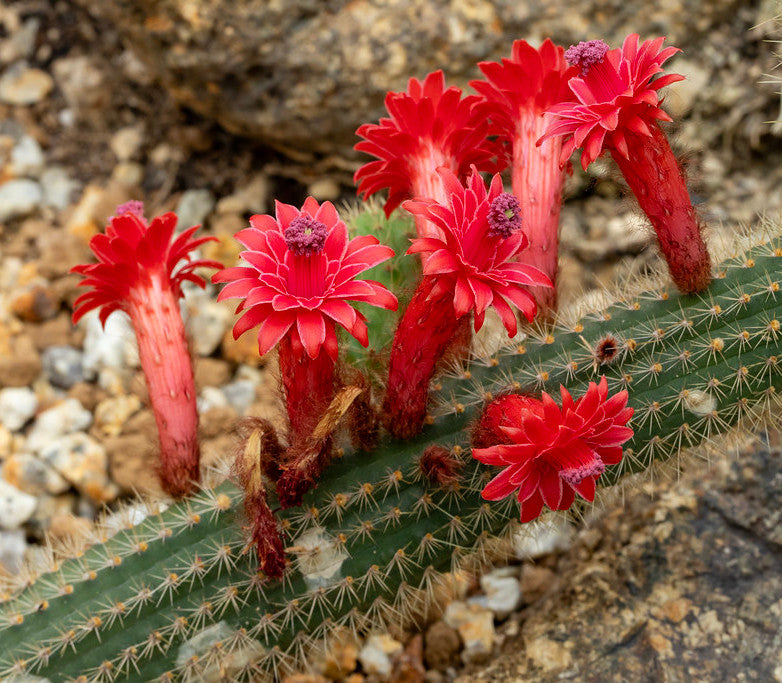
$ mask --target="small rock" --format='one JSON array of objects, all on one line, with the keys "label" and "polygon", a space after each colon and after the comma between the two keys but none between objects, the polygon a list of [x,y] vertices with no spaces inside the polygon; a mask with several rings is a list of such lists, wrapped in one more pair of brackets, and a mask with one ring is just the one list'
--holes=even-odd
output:
[{"label": "small rock", "polygon": [[0,423],[10,431],[19,431],[27,421],[33,417],[38,406],[38,400],[35,393],[28,387],[14,387],[0,390]]},{"label": "small rock", "polygon": [[143,125],[134,125],[125,127],[117,131],[110,139],[109,146],[116,156],[121,161],[127,161],[136,156],[145,138],[145,133]]},{"label": "small rock", "polygon": [[442,620],[449,626],[457,630],[464,645],[462,658],[465,663],[473,663],[484,661],[490,656],[493,649],[495,631],[492,611],[478,605],[456,601],[448,605]]},{"label": "small rock", "polygon": [[12,150],[10,170],[14,176],[21,176],[38,177],[42,170],[45,162],[43,151],[36,139],[28,135],[24,135]]},{"label": "small rock", "polygon": [[557,551],[564,551],[570,547],[573,537],[573,530],[565,518],[557,515],[545,515],[534,522],[523,526],[517,531],[513,538],[514,553],[518,559],[536,559]]},{"label": "small rock", "polygon": [[49,381],[53,386],[64,389],[69,389],[77,383],[85,380],[83,365],[83,353],[79,350],[70,346],[49,346],[42,354],[43,371]]},{"label": "small rock", "polygon": [[685,80],[669,85],[666,90],[664,109],[670,113],[674,120],[680,120],[689,113],[697,100],[707,88],[712,77],[710,71],[703,67],[703,63],[692,61],[681,57],[676,60],[672,71],[685,76]]},{"label": "small rock", "polygon": [[48,73],[39,69],[28,67],[26,63],[21,61],[14,64],[6,70],[0,78],[0,101],[6,104],[26,106],[34,104],[40,101],[50,93],[54,84]]},{"label": "small rock", "polygon": [[390,676],[392,669],[391,656],[403,650],[403,644],[386,634],[374,634],[369,636],[358,654],[358,659],[365,674],[372,675],[378,675],[385,680]]},{"label": "small rock", "polygon": [[93,384],[86,382],[78,382],[69,389],[67,394],[68,398],[73,398],[77,400],[89,411],[94,411],[96,405],[102,400],[108,396]]},{"label": "small rock", "polygon": [[358,651],[356,640],[352,633],[345,630],[336,633],[331,637],[325,649],[319,652],[313,664],[313,668],[317,669],[321,674],[329,678],[340,680],[356,670]]},{"label": "small rock", "polygon": [[191,341],[194,352],[201,356],[209,356],[218,348],[226,331],[233,319],[233,315],[230,309],[224,305],[211,300],[207,294],[199,290],[186,298],[186,305],[189,316],[186,325],[188,337]]},{"label": "small rock", "polygon": [[68,56],[56,60],[53,65],[53,72],[59,88],[63,93],[69,105],[75,109],[98,107],[107,103],[111,96],[111,89],[104,86],[104,75],[97,63],[97,59],[84,55],[74,57]]},{"label": "small rock", "polygon": [[237,380],[222,387],[223,393],[230,404],[239,415],[244,415],[255,400],[256,388],[256,383],[250,380]]},{"label": "small rock", "polygon": [[208,215],[213,209],[215,205],[215,199],[212,193],[206,189],[201,189],[197,190],[188,190],[184,192],[180,198],[175,211],[178,217],[178,228],[181,230],[197,225],[202,225]]},{"label": "small rock", "polygon": [[207,386],[213,386],[217,387],[221,386],[229,381],[231,376],[231,365],[221,359],[198,357],[194,361],[194,370],[195,382],[197,389]]},{"label": "small rock", "polygon": [[215,387],[205,387],[201,392],[197,398],[197,408],[199,415],[204,414],[213,409],[217,408],[228,407],[229,403],[224,393],[219,389]]},{"label": "small rock", "polygon": [[9,531],[0,531],[0,575],[2,575],[4,570],[12,575],[18,574],[23,566],[25,553],[27,549],[26,535],[23,530],[13,530]]},{"label": "small rock", "polygon": [[[15,438],[10,429],[1,424],[0,425],[0,461],[10,456],[15,451]],[[0,416],[2,416],[2,408],[0,408]]]},{"label": "small rock", "polygon": [[10,352],[7,356],[0,351],[0,386],[13,387],[22,387],[31,385],[41,372],[42,366],[40,357],[30,336],[24,334],[10,338]]},{"label": "small rock", "polygon": [[28,449],[34,453],[38,453],[49,446],[53,442],[65,436],[88,428],[92,422],[92,414],[84,408],[76,399],[68,398],[38,415],[29,433],[26,444]]},{"label": "small rock", "polygon": [[116,312],[110,315],[106,321],[105,329],[101,324],[96,310],[85,315],[80,323],[86,330],[84,346],[83,366],[87,377],[94,377],[96,373],[105,368],[120,370],[139,366],[138,351],[135,334],[129,318],[124,314]]},{"label": "small rock", "polygon": [[322,178],[311,183],[308,187],[307,194],[312,196],[320,202],[327,201],[334,201],[338,199],[340,195],[340,187],[338,183],[331,178]]},{"label": "small rock", "polygon": [[237,214],[250,213],[258,214],[266,211],[271,187],[268,177],[264,174],[256,174],[248,184],[233,194],[222,198],[217,203],[216,209],[218,213],[233,213]]},{"label": "small rock", "polygon": [[231,326],[229,325],[225,332],[221,342],[221,356],[229,361],[248,365],[252,367],[258,367],[266,362],[266,357],[260,358],[258,351],[258,341],[257,334],[251,331],[241,335],[238,339],[234,339]]},{"label": "small rock", "polygon": [[103,436],[118,436],[122,431],[129,418],[141,408],[141,402],[136,395],[121,395],[105,399],[96,406],[94,413],[95,425]]},{"label": "small rock", "polygon": [[56,316],[60,308],[58,299],[51,287],[39,285],[35,285],[15,294],[11,300],[9,307],[12,313],[24,321],[36,323],[51,319]]},{"label": "small rock", "polygon": [[471,599],[470,602],[474,602],[491,610],[497,619],[501,620],[506,618],[520,605],[522,596],[517,567],[503,567],[492,571],[480,577],[480,584],[484,594]]},{"label": "small rock", "polygon": [[35,181],[28,179],[11,179],[0,186],[0,223],[11,219],[26,216],[35,211],[42,203],[43,195],[40,185]]},{"label": "small rock", "polygon": [[35,43],[40,24],[40,19],[36,17],[31,17],[23,22],[21,27],[11,31],[7,39],[3,41],[0,47],[0,63],[9,63],[21,59],[29,58],[35,47]]},{"label": "small rock", "polygon": [[126,161],[118,163],[113,169],[111,176],[112,181],[122,186],[129,188],[135,188],[141,185],[144,178],[144,167],[139,163],[131,161]]},{"label": "small rock", "polygon": [[56,494],[62,493],[68,490],[71,486],[61,475],[39,458],[26,453],[20,453],[11,456],[3,463],[2,476],[9,483],[21,490],[32,495],[39,495],[43,493]]},{"label": "small rock", "polygon": [[551,569],[526,563],[522,566],[521,577],[521,590],[524,602],[527,604],[531,604],[541,598],[549,589],[556,579],[556,575]]},{"label": "small rock", "polygon": [[57,470],[82,493],[95,502],[102,503],[112,501],[118,494],[118,488],[107,478],[108,459],[104,447],[85,433],[75,432],[51,441],[40,453],[41,458]]},{"label": "small rock", "polygon": [[435,621],[427,630],[425,636],[425,658],[427,665],[431,668],[442,671],[458,662],[458,655],[461,648],[461,642],[457,631],[442,621]]},{"label": "small rock", "polygon": [[155,438],[154,434],[133,433],[135,434],[125,434],[107,439],[104,444],[109,462],[110,478],[126,493],[146,493],[159,497],[163,495],[156,468],[157,464],[156,449],[151,439]]},{"label": "small rock", "polygon": [[48,529],[49,535],[52,539],[63,544],[72,546],[80,541],[89,537],[93,529],[93,523],[90,519],[67,512],[60,512],[51,516]]},{"label": "small rock", "polygon": [[71,204],[72,198],[75,192],[79,188],[79,183],[70,177],[64,168],[57,166],[52,166],[45,169],[40,176],[40,183],[43,194],[43,205],[58,210],[63,210]]},{"label": "small rock", "polygon": [[0,526],[4,529],[16,529],[26,522],[32,515],[35,510],[37,502],[35,497],[21,491],[4,480],[0,478]]}]

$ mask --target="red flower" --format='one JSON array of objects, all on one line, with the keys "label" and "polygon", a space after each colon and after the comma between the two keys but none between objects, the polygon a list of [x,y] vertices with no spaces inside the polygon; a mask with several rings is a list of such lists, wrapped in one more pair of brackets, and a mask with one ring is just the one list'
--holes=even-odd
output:
[{"label": "red flower", "polygon": [[581,68],[581,76],[570,79],[570,88],[579,101],[556,104],[548,110],[555,118],[542,139],[560,135],[570,135],[563,145],[562,156],[563,162],[575,148],[583,148],[581,160],[584,169],[601,154],[605,147],[611,147],[627,158],[628,152],[626,136],[628,132],[651,137],[650,124],[657,120],[670,121],[670,117],[660,108],[659,88],[684,79],[679,74],[668,74],[652,80],[655,75],[663,71],[662,64],[680,50],[674,47],[662,48],[664,37],[646,41],[639,46],[639,35],[630,33],[625,40],[621,49],[610,50],[603,40],[584,42],[570,48],[564,55],[569,62]]},{"label": "red flower", "polygon": [[536,268],[516,262],[515,258],[528,244],[527,237],[520,228],[523,220],[518,201],[503,190],[500,175],[494,175],[488,192],[479,172],[474,167],[466,189],[449,169],[440,167],[437,171],[449,196],[447,206],[430,199],[418,199],[404,203],[404,208],[413,214],[425,217],[442,232],[443,238],[415,238],[407,253],[424,253],[423,276],[436,276],[439,281],[432,298],[440,291],[453,291],[453,304],[457,319],[473,310],[475,331],[481,328],[487,307],[493,306],[501,317],[510,336],[517,332],[517,321],[510,304],[519,308],[530,321],[534,318],[537,305],[525,286],[551,286],[550,280]]},{"label": "red flower", "polygon": [[190,260],[189,253],[212,237],[191,238],[198,227],[189,228],[174,238],[177,216],[169,212],[146,223],[141,202],[131,202],[119,207],[103,234],[93,236],[90,245],[99,263],[75,266],[72,271],[85,276],[80,285],[91,289],[75,299],[74,323],[89,311],[99,308],[101,323],[115,310],[124,310],[130,317],[138,340],[140,361],[146,378],[151,404],[156,420],[161,446],[160,473],[164,490],[175,496],[185,495],[199,478],[199,452],[197,433],[196,395],[192,368],[178,302],[183,281],[187,280],[204,287],[204,280],[193,272],[198,267],[222,268],[222,263],[208,260]]},{"label": "red flower", "polygon": [[81,294],[74,302],[73,323],[91,310],[100,308],[100,319],[103,323],[114,310],[128,311],[131,305],[129,297],[132,291],[149,287],[152,279],[161,278],[177,299],[182,296],[181,286],[186,279],[203,288],[205,284],[204,279],[192,272],[199,267],[222,268],[221,262],[207,260],[190,260],[189,253],[204,243],[216,239],[212,237],[191,238],[199,226],[194,226],[182,232],[172,241],[178,216],[170,212],[156,218],[147,226],[143,216],[143,203],[129,202],[118,207],[116,215],[112,217],[104,234],[98,234],[91,239],[90,246],[99,263],[75,266],[71,271],[85,276],[78,286],[92,288]]},{"label": "red flower", "polygon": [[497,170],[493,159],[496,149],[487,141],[488,123],[477,96],[462,97],[462,90],[453,86],[445,88],[443,71],[435,71],[421,81],[411,77],[406,92],[389,92],[384,102],[391,118],[381,118],[378,124],[363,124],[357,131],[357,135],[365,139],[354,147],[379,159],[367,163],[355,173],[354,180],[358,185],[358,192],[367,197],[387,187],[390,193],[384,207],[387,216],[405,199],[411,197],[424,197],[444,201],[445,197],[433,172],[438,166],[446,165],[460,178],[466,178],[472,164],[486,171]]},{"label": "red flower", "polygon": [[[560,164],[562,137],[549,138],[538,147],[537,142],[545,131],[547,122],[544,114],[552,105],[573,99],[567,81],[578,72],[575,67],[568,67],[563,49],[547,38],[538,50],[522,40],[514,41],[511,58],[496,62],[482,62],[478,65],[486,78],[469,83],[483,97],[491,124],[490,131],[511,154],[512,192],[519,199],[529,246],[519,257],[519,261],[537,267],[555,282],[558,265],[558,242],[559,218],[565,170]],[[555,309],[556,288],[532,290],[540,307]]]},{"label": "red flower", "polygon": [[241,298],[237,311],[244,313],[233,328],[235,337],[258,325],[259,354],[264,355],[290,332],[295,338],[294,343],[303,347],[310,359],[315,359],[323,347],[334,361],[338,357],[335,324],[340,325],[364,345],[368,343],[366,326],[361,315],[347,301],[362,301],[391,310],[396,310],[397,300],[383,285],[371,280],[355,280],[356,275],[394,256],[393,250],[380,244],[374,236],[362,236],[349,240],[346,227],[329,201],[321,205],[309,196],[300,210],[290,205],[276,202],[276,216],[258,215],[250,217],[251,226],[235,236],[248,249],[240,255],[249,265],[223,269],[213,277],[213,282],[228,282],[217,299]]},{"label": "red flower", "polygon": [[619,463],[622,456],[621,445],[633,435],[633,430],[626,426],[633,414],[633,409],[626,407],[628,392],[622,391],[609,398],[606,380],[604,376],[598,384],[591,382],[585,395],[575,402],[565,388],[561,387],[562,404],[561,409],[545,391],[541,400],[515,394],[505,395],[495,400],[502,403],[499,410],[486,411],[482,420],[496,420],[496,425],[483,425],[480,431],[484,435],[492,432],[503,435],[502,444],[473,449],[473,457],[486,464],[505,467],[483,490],[482,495],[486,500],[499,500],[515,492],[521,506],[521,522],[528,522],[540,514],[544,503],[552,510],[566,510],[572,505],[576,492],[588,501],[594,500],[596,480],[607,466]]}]

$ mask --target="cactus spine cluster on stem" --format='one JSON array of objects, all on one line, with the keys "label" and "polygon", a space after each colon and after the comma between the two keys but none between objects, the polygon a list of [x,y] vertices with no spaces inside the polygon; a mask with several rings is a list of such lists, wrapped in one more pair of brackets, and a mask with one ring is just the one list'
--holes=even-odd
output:
[{"label": "cactus spine cluster on stem", "polygon": [[[723,263],[711,287],[700,295],[678,295],[655,289],[621,300],[600,312],[549,327],[529,328],[525,341],[473,361],[438,379],[432,393],[436,405],[421,436],[406,442],[382,442],[371,455],[348,450],[327,469],[316,488],[307,493],[302,506],[281,511],[287,567],[281,580],[269,579],[260,571],[241,524],[242,493],[229,482],[150,514],[138,525],[129,510],[126,528],[67,559],[56,558],[20,589],[3,596],[0,605],[0,676],[28,673],[53,680],[256,680],[264,671],[275,676],[300,666],[345,632],[367,632],[389,623],[420,619],[447,587],[441,572],[472,562],[487,563],[504,547],[496,539],[515,527],[518,508],[513,498],[489,504],[479,494],[494,472],[468,456],[473,423],[485,401],[503,391],[553,391],[563,382],[575,396],[583,393],[589,382],[604,375],[612,391],[628,388],[634,435],[625,445],[625,458],[602,474],[600,485],[615,483],[626,473],[646,471],[655,460],[674,460],[685,450],[742,424],[765,421],[779,408],[782,385],[782,241],[772,240]],[[441,482],[432,481],[420,459],[426,451],[428,462],[445,454],[460,462]]]}]

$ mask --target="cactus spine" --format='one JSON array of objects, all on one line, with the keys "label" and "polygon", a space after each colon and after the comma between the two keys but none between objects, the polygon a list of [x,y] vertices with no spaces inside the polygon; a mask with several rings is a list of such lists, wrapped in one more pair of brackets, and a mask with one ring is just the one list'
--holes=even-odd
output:
[{"label": "cactus spine", "polygon": [[[344,632],[366,632],[385,622],[409,621],[420,617],[443,589],[442,572],[469,560],[485,563],[498,550],[497,537],[512,529],[518,513],[513,497],[490,505],[479,494],[492,472],[469,457],[470,427],[486,397],[508,388],[551,391],[564,382],[574,395],[583,393],[590,379],[606,374],[612,392],[627,386],[635,413],[631,425],[636,430],[621,464],[604,472],[601,484],[615,484],[625,473],[644,471],[655,461],[676,458],[686,447],[709,440],[742,422],[763,420],[779,406],[782,383],[782,242],[777,240],[753,248],[723,264],[717,280],[700,296],[679,296],[653,290],[572,323],[530,330],[524,343],[452,371],[435,386],[436,407],[422,436],[407,442],[385,442],[371,454],[347,452],[330,466],[317,488],[306,495],[303,506],[279,512],[287,542],[288,570],[281,581],[270,581],[260,574],[240,525],[241,492],[230,483],[201,492],[143,520],[94,545],[70,560],[57,561],[18,592],[0,597],[0,676],[30,673],[53,680],[255,680],[265,672],[275,676],[302,664],[329,640]],[[418,457],[431,445],[445,447],[464,462],[456,485],[431,487],[418,470]]]}]

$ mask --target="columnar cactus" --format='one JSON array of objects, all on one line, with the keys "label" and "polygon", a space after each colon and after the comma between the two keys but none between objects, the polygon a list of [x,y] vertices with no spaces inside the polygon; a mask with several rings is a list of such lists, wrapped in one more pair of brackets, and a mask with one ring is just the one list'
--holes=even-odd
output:
[{"label": "columnar cactus", "polygon": [[[722,264],[711,287],[699,296],[676,295],[655,287],[623,298],[607,309],[548,327],[531,327],[525,340],[454,370],[432,386],[435,403],[422,435],[407,442],[383,442],[371,455],[346,448],[299,507],[280,512],[288,562],[282,580],[261,574],[237,516],[243,494],[231,483],[203,491],[162,511],[149,504],[147,518],[137,524],[138,509],[128,509],[126,528],[67,559],[55,559],[14,593],[4,595],[0,615],[0,675],[28,673],[54,680],[255,680],[265,672],[276,675],[303,665],[325,644],[345,631],[362,633],[385,622],[420,620],[448,583],[440,573],[468,562],[486,563],[502,549],[495,539],[516,528],[519,509],[513,498],[487,503],[480,494],[497,471],[469,457],[473,426],[486,401],[509,390],[537,395],[566,385],[573,396],[583,395],[591,382],[605,376],[609,395],[627,390],[633,434],[618,465],[606,464],[598,484],[616,484],[626,473],[646,471],[655,461],[674,461],[688,448],[741,425],[765,422],[779,408],[782,385],[782,240],[758,245]],[[421,456],[434,450],[462,463],[439,482],[426,475]]]}]

